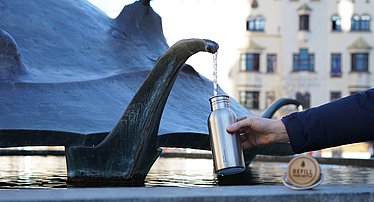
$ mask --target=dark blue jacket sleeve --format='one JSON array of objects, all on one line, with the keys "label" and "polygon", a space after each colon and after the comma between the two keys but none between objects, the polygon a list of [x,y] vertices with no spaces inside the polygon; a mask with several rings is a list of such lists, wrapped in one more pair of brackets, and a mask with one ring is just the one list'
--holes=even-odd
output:
[{"label": "dark blue jacket sleeve", "polygon": [[363,92],[354,94],[349,96],[324,105],[306,110],[302,112],[296,112],[282,118],[282,121],[285,126],[290,139],[290,143],[292,148],[295,153],[299,153],[321,149],[346,144],[374,140],[374,88]]}]

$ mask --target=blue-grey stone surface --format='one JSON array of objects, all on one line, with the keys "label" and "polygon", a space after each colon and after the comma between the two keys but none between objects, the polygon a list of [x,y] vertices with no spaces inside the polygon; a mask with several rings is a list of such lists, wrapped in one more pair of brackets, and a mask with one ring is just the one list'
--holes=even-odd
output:
[{"label": "blue-grey stone surface", "polygon": [[198,201],[211,202],[215,201],[220,202],[266,202],[270,201],[285,202],[301,201],[306,202],[374,202],[374,185],[322,185],[313,190],[299,191],[294,191],[282,186],[258,185],[256,186],[230,186],[203,188],[179,188],[175,187],[131,188],[67,188],[69,189],[29,190],[25,189],[21,190],[0,190],[0,201],[14,202],[29,201],[62,201],[66,202],[71,201],[125,201],[138,202],[142,201],[149,202],[185,202]]},{"label": "blue-grey stone surface", "polygon": [[[45,145],[82,145],[83,138],[74,139],[75,135],[110,132],[118,121],[126,107],[152,68],[158,58],[166,51],[168,47],[162,31],[161,19],[151,8],[137,2],[124,8],[120,15],[114,20],[85,0],[66,0],[62,1],[50,0],[0,0],[0,135],[4,138],[0,139],[0,146]],[[158,135],[171,134],[208,134],[207,125],[207,118],[210,112],[209,100],[213,90],[212,82],[198,74],[192,67],[186,67],[179,75],[168,100],[163,114]],[[239,117],[251,113],[232,99],[230,104]],[[15,141],[14,135],[24,137]],[[56,137],[61,134],[65,134],[66,138]],[[45,142],[37,142],[41,138]]]}]

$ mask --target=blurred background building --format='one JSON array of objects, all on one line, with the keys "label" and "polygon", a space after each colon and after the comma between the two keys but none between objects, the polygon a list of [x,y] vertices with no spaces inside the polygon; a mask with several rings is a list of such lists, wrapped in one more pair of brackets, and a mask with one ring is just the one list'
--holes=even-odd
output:
[{"label": "blurred background building", "polygon": [[237,91],[231,93],[237,100],[251,110],[260,112],[276,99],[282,97],[295,98],[301,101],[305,108],[316,106],[369,88],[374,85],[373,65],[374,57],[372,50],[374,43],[374,37],[371,31],[371,23],[374,12],[374,2],[369,0],[252,0],[247,2],[250,6],[246,19],[242,19],[243,29],[247,30],[244,36],[247,42],[238,48],[240,52],[237,56],[237,62],[232,66],[230,77]]}]

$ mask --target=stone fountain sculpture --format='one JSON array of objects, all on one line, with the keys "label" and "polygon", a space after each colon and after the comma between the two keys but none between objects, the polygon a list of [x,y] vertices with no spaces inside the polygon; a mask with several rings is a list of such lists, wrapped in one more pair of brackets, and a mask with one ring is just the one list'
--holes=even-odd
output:
[{"label": "stone fountain sculpture", "polygon": [[[215,52],[219,46],[212,41],[197,39],[183,40],[169,48],[162,31],[161,19],[149,5],[149,0],[139,1],[125,7],[116,19],[111,19],[85,0],[52,1],[14,1],[0,0],[0,147],[29,146],[65,146],[67,159],[68,179],[72,182],[102,182],[141,183],[161,151],[159,147],[168,146],[203,149],[210,149],[208,136],[207,119],[210,109],[208,100],[212,91],[212,82],[198,74],[191,66],[184,64],[188,57],[200,51]],[[246,152],[248,164],[256,154],[284,155],[290,153],[289,144],[269,146]],[[265,116],[270,117],[280,107],[287,104],[300,104],[293,100],[281,99],[268,109]],[[251,114],[247,109],[231,99],[232,109],[240,116]]]}]

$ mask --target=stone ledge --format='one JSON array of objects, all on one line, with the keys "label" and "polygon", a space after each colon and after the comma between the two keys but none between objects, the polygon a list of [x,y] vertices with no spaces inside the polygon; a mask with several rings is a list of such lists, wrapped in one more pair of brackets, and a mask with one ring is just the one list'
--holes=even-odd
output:
[{"label": "stone ledge", "polygon": [[[344,165],[358,166],[367,167],[374,167],[374,159],[359,159],[339,158],[329,158],[317,157],[313,157],[321,164],[325,164]],[[275,162],[284,162],[288,163],[294,156],[270,156],[260,155],[256,155],[256,156],[253,161]]]},{"label": "stone ledge", "polygon": [[132,187],[126,188],[79,188],[57,189],[42,189],[0,190],[0,202],[5,201],[13,202],[32,201],[62,201],[66,202],[71,201],[137,201],[155,202],[162,201],[177,202],[198,201],[211,202],[209,201],[230,202],[234,201],[239,202],[249,201],[253,202],[276,201],[280,202],[299,201],[309,201],[364,202],[374,201],[374,185],[322,185],[313,190],[301,191],[294,191],[282,186],[260,185],[256,186],[223,186],[204,188],[187,188],[165,187],[142,187],[136,188]]}]

